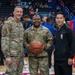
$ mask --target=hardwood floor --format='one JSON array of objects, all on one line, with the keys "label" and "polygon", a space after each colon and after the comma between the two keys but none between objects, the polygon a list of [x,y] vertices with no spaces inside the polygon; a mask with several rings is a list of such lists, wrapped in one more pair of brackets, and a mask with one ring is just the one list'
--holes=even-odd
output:
[{"label": "hardwood floor", "polygon": [[[24,66],[23,71],[29,71],[28,68],[29,64],[28,66],[28,58],[25,58],[24,62]],[[0,72],[5,72],[6,69],[5,64],[4,66],[0,66]],[[75,73],[75,67],[73,67],[73,73],[74,73]],[[75,74],[74,74],[72,75],[75,75]]]},{"label": "hardwood floor", "polygon": [[5,72],[6,68],[5,66],[0,66],[0,72]]}]

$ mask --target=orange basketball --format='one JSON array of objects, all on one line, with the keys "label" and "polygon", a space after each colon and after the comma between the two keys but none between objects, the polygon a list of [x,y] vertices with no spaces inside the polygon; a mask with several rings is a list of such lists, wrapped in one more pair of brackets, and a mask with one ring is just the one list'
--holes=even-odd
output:
[{"label": "orange basketball", "polygon": [[29,47],[30,51],[33,53],[37,54],[43,51],[44,46],[41,42],[37,41],[35,41],[31,43]]}]

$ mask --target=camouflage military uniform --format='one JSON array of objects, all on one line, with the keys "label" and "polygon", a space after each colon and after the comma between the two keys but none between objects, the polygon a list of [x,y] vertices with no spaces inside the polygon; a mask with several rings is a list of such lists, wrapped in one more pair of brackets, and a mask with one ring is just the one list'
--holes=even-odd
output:
[{"label": "camouflage military uniform", "polygon": [[[49,70],[48,61],[48,57],[47,50],[51,45],[52,47],[53,41],[53,37],[50,31],[46,28],[40,25],[40,27],[38,28],[36,28],[33,26],[27,29],[24,34],[24,44],[28,50],[29,62],[30,75],[39,75],[37,73],[39,67],[40,73],[40,75],[49,75]],[[44,50],[40,53],[39,54],[35,54],[31,52],[30,52],[29,48],[29,44],[35,40],[37,40],[44,44],[45,46]]]},{"label": "camouflage military uniform", "polygon": [[9,73],[6,75],[21,75],[22,73],[24,61],[22,60],[24,59],[23,56],[23,40],[24,30],[22,25],[21,22],[17,22],[13,19],[4,24],[2,31],[2,50],[6,59],[6,57],[11,57],[11,59],[12,63],[10,65],[6,63],[6,73]]}]

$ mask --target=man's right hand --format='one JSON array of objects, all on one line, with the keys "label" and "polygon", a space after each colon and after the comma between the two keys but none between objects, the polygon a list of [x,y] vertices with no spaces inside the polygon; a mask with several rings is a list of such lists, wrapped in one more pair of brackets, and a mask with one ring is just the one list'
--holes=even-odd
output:
[{"label": "man's right hand", "polygon": [[6,59],[6,63],[9,64],[11,64],[11,57],[7,57]]}]

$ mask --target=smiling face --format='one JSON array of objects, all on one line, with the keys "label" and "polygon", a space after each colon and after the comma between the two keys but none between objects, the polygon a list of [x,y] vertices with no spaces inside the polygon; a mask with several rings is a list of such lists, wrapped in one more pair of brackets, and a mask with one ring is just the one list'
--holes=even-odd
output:
[{"label": "smiling face", "polygon": [[41,19],[39,15],[34,15],[32,20],[35,27],[39,27],[41,22]]},{"label": "smiling face", "polygon": [[65,19],[63,14],[57,14],[56,17],[56,19],[55,19],[58,27],[60,27],[64,25],[64,23]]},{"label": "smiling face", "polygon": [[15,20],[20,20],[23,14],[23,9],[20,7],[15,7],[14,12],[13,12]]}]

